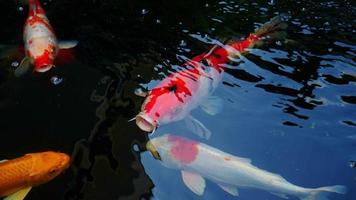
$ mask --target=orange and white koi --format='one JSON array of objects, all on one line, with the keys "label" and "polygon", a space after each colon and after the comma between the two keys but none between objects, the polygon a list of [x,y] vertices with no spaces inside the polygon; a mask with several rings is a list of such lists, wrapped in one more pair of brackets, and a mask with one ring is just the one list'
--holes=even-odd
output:
[{"label": "orange and white koi", "polygon": [[265,38],[272,35],[277,36],[277,33],[282,32],[286,27],[286,23],[282,20],[281,16],[277,16],[250,35],[245,39],[241,41],[230,41],[225,45],[215,46],[208,52],[197,56],[184,65],[192,67],[191,68],[182,70],[172,74],[163,80],[149,92],[141,108],[141,112],[135,117],[136,123],[141,130],[148,132],[152,132],[160,125],[185,119],[188,125],[196,133],[202,137],[209,138],[211,134],[209,130],[200,122],[189,114],[192,110],[199,106],[207,113],[213,115],[217,114],[222,108],[222,99],[211,95],[220,83],[223,75],[225,64],[230,61],[230,57],[236,56],[236,54],[245,52],[247,48],[251,47]]},{"label": "orange and white koi", "polygon": [[281,176],[259,168],[251,164],[251,160],[247,158],[238,157],[224,152],[211,146],[178,136],[168,134],[163,136],[154,138],[147,143],[146,147],[156,159],[160,160],[163,165],[169,168],[181,170],[183,181],[187,187],[197,195],[203,195],[206,185],[205,178],[219,185],[223,190],[232,195],[239,196],[238,188],[253,188],[267,191],[284,199],[288,199],[288,195],[297,197],[301,200],[328,200],[327,196],[331,193],[346,194],[346,187],[339,185],[316,188],[307,188],[295,185],[289,182]]},{"label": "orange and white koi", "polygon": [[69,167],[70,163],[70,157],[64,153],[50,152],[43,152],[39,153],[26,154],[25,156],[11,160],[5,160],[0,162],[0,197],[6,197],[5,200],[20,200],[24,199],[33,186],[36,186],[50,181],[56,177]]},{"label": "orange and white koi", "polygon": [[21,76],[29,71],[33,70],[37,72],[46,72],[56,65],[54,65],[54,61],[60,49],[66,49],[74,47],[77,45],[77,41],[72,41],[58,42],[55,34],[54,30],[50,24],[48,19],[45,14],[45,12],[38,1],[39,0],[28,0],[29,6],[29,14],[24,26],[23,37],[25,45],[25,53],[26,57],[22,61],[19,67],[16,69],[15,74],[17,76]]}]

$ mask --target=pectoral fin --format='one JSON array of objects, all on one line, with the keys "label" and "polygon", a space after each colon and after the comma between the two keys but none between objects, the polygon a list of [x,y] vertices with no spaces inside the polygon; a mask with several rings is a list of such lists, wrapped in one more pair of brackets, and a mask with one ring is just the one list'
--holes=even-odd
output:
[{"label": "pectoral fin", "polygon": [[141,87],[137,87],[139,88],[136,88],[134,92],[135,94],[136,95],[142,97],[146,97],[148,95],[149,91],[148,90]]},{"label": "pectoral fin", "polygon": [[200,196],[203,195],[206,185],[204,178],[201,176],[200,175],[185,171],[182,171],[182,175],[183,181],[185,184],[191,191]]},{"label": "pectoral fin", "polygon": [[210,97],[203,101],[201,105],[200,105],[203,110],[207,113],[211,115],[215,115],[219,113],[222,110],[223,106],[223,101],[220,97],[214,96],[210,96]]},{"label": "pectoral fin", "polygon": [[34,68],[34,65],[32,63],[32,59],[29,57],[25,57],[21,62],[18,68],[17,67],[14,73],[14,74],[16,77],[20,77],[24,75],[32,72]]},{"label": "pectoral fin", "polygon": [[194,116],[189,115],[185,118],[185,122],[189,130],[196,134],[200,137],[203,138],[208,139],[210,138],[212,133],[211,133],[209,129],[208,129],[198,120],[193,117]]},{"label": "pectoral fin", "polygon": [[33,187],[28,187],[23,189],[22,189],[10,195],[3,199],[6,200],[23,200],[32,188]]},{"label": "pectoral fin", "polygon": [[77,47],[78,41],[74,40],[70,40],[68,41],[61,41],[58,43],[59,49],[67,49],[74,48],[76,45]]},{"label": "pectoral fin", "polygon": [[238,196],[239,194],[239,193],[236,187],[234,186],[222,184],[218,184],[224,191],[234,196]]}]

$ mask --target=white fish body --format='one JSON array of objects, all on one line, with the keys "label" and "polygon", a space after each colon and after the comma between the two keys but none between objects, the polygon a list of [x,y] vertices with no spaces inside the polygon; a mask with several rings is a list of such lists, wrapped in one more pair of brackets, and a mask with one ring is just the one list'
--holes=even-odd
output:
[{"label": "white fish body", "polygon": [[143,131],[152,132],[160,125],[168,124],[174,122],[179,121],[184,119],[188,126],[188,129],[202,137],[207,139],[210,137],[211,133],[202,123],[190,115],[191,111],[200,106],[207,114],[214,115],[220,112],[222,108],[222,100],[218,97],[212,96],[212,94],[218,86],[221,81],[223,73],[217,69],[210,67],[203,68],[203,67],[195,67],[199,72],[193,69],[182,70],[173,74],[162,81],[152,90],[148,94],[142,106],[141,111],[136,117],[136,123]]},{"label": "white fish body", "polygon": [[[175,121],[179,121],[187,117],[191,112],[193,110],[200,106],[204,105],[206,101],[212,94],[218,86],[221,81],[222,77],[222,73],[220,73],[214,68],[210,67],[206,69],[209,71],[205,71],[204,70],[205,74],[204,76],[199,76],[199,79],[195,81],[191,80],[194,82],[197,82],[196,85],[198,85],[198,88],[194,93],[191,98],[189,102],[182,104],[182,107],[180,108],[181,112],[175,113],[173,114],[175,115],[167,115],[167,117],[163,119],[161,124],[166,124],[171,123]],[[176,75],[180,77],[180,74]]]},{"label": "white fish body", "polygon": [[283,198],[287,199],[288,195],[295,196],[302,200],[328,200],[327,195],[331,193],[338,193],[343,194],[347,191],[345,187],[340,185],[312,189],[298,186],[289,182],[281,176],[258,168],[252,165],[250,159],[237,157],[219,150],[210,146],[180,137],[171,135],[165,135],[161,137],[152,139],[149,143],[147,147],[150,151],[154,147],[154,151],[158,152],[163,165],[169,168],[178,169],[182,171],[183,181],[193,192],[199,195],[203,194],[205,187],[205,178],[217,183],[222,189],[231,194],[237,196],[238,192],[237,188],[254,188],[264,190]]}]

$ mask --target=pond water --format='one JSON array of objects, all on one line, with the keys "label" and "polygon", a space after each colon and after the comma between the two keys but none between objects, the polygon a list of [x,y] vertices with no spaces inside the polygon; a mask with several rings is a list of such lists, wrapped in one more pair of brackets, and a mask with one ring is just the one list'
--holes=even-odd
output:
[{"label": "pond water", "polygon": [[[161,199],[251,199],[276,200],[281,198],[266,191],[254,189],[239,189],[239,198],[228,194],[212,181],[207,178],[205,192],[199,197],[185,186],[180,171],[165,167],[146,150],[146,143],[151,138],[158,138],[168,133],[200,142],[233,155],[251,159],[254,166],[282,176],[291,183],[305,187],[317,187],[335,185],[345,185],[348,189],[347,194],[331,194],[330,199],[356,199],[356,168],[352,168],[352,161],[356,160],[356,17],[356,4],[351,1],[280,1],[276,0],[264,1],[196,1],[80,0],[55,0],[41,1],[58,38],[79,40],[78,46],[49,72],[16,78],[12,74],[17,62],[21,61],[15,47],[23,45],[22,30],[29,9],[18,1],[0,1],[2,10],[0,40],[0,159],[13,158],[29,153],[50,150],[64,152],[72,156],[73,161],[69,170],[51,182],[37,187],[31,191],[26,199]],[[134,122],[127,122],[140,112],[144,98],[135,94],[135,89],[139,87],[151,89],[167,76],[181,69],[186,60],[209,50],[214,42],[224,42],[230,39],[242,39],[273,17],[284,12],[289,18],[286,39],[266,43],[243,54],[229,62],[221,83],[214,93],[223,100],[223,110],[214,116],[208,115],[199,108],[193,110],[192,115],[207,127],[212,134],[209,140],[201,138],[188,129],[185,123],[181,121],[160,126],[151,136],[140,130]],[[224,173],[224,169],[216,168],[215,173]],[[297,199],[294,195],[289,199]]]}]

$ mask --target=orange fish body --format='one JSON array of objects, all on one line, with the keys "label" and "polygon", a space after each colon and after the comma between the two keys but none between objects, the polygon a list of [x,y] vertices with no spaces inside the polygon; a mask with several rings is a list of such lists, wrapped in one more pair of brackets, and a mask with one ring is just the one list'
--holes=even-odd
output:
[{"label": "orange fish body", "polygon": [[68,155],[62,153],[50,152],[44,152],[40,153],[27,154],[22,157],[0,163],[0,197],[3,197],[11,195],[21,190],[42,184],[47,182],[51,180],[57,176],[62,172],[69,167],[70,159]]}]

